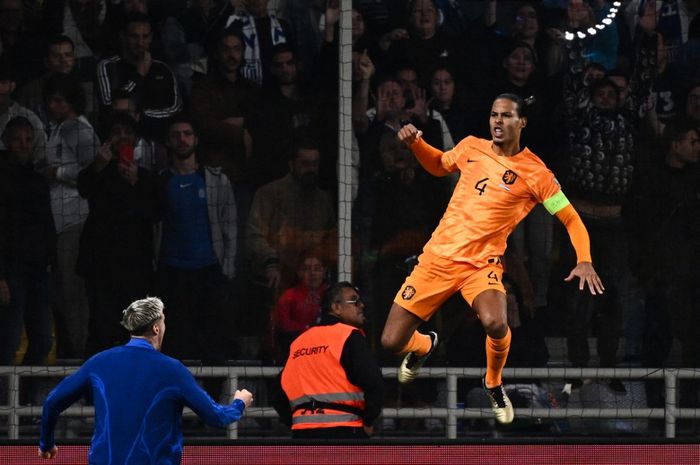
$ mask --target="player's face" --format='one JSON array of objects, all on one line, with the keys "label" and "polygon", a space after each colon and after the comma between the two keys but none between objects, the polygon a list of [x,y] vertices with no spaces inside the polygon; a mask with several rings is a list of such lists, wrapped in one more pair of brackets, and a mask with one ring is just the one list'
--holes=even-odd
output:
[{"label": "player's face", "polygon": [[525,118],[520,118],[516,103],[509,99],[497,99],[493,102],[490,118],[490,126],[491,134],[494,144],[499,145],[504,145],[514,143],[519,143],[521,132],[526,123]]}]

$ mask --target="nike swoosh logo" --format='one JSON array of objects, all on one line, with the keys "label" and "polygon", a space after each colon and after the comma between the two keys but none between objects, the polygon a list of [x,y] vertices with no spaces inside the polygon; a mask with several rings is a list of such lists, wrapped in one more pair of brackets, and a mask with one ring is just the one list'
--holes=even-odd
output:
[{"label": "nike swoosh logo", "polygon": [[181,189],[182,188],[186,188],[191,186],[191,183],[187,183],[189,184],[181,184],[179,185]]},{"label": "nike swoosh logo", "polygon": [[478,160],[476,160],[468,159],[467,162],[468,163],[478,162]]}]

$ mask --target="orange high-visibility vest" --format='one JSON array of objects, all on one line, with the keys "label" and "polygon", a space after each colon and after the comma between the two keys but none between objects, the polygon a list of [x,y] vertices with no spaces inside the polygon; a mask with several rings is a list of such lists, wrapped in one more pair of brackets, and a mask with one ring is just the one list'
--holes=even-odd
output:
[{"label": "orange high-visibility vest", "polygon": [[349,336],[357,328],[341,323],[312,327],[303,333],[291,344],[289,356],[281,377],[281,385],[289,400],[292,412],[292,430],[346,426],[353,427],[363,427],[362,413],[365,407],[364,392],[349,381],[340,361],[343,348]]}]

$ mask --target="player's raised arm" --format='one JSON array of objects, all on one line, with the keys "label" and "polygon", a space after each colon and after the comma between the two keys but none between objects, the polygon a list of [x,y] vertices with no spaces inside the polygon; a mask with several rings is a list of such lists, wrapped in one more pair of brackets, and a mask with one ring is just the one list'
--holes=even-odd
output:
[{"label": "player's raised arm", "polygon": [[590,251],[590,241],[588,233],[580,217],[571,204],[565,207],[556,213],[557,218],[563,223],[566,228],[577,256],[577,264],[565,279],[567,282],[571,281],[575,278],[579,278],[579,289],[584,290],[586,284],[593,295],[601,294],[605,291],[602,281],[593,267]]},{"label": "player's raised arm", "polygon": [[442,165],[442,158],[443,152],[431,146],[422,139],[422,131],[420,131],[411,123],[405,125],[399,130],[398,135],[399,139],[411,149],[419,162],[427,172],[435,176],[445,176],[450,173]]}]

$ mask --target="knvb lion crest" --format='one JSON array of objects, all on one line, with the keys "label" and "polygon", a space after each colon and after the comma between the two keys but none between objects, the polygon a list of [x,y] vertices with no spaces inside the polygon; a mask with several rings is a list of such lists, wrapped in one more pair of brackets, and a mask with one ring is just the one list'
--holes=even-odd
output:
[{"label": "knvb lion crest", "polygon": [[503,182],[507,185],[510,185],[514,183],[518,177],[516,173],[511,170],[506,170],[502,178]]},{"label": "knvb lion crest", "polygon": [[410,300],[416,293],[416,291],[414,287],[409,285],[405,287],[402,293],[402,298],[405,300]]}]

